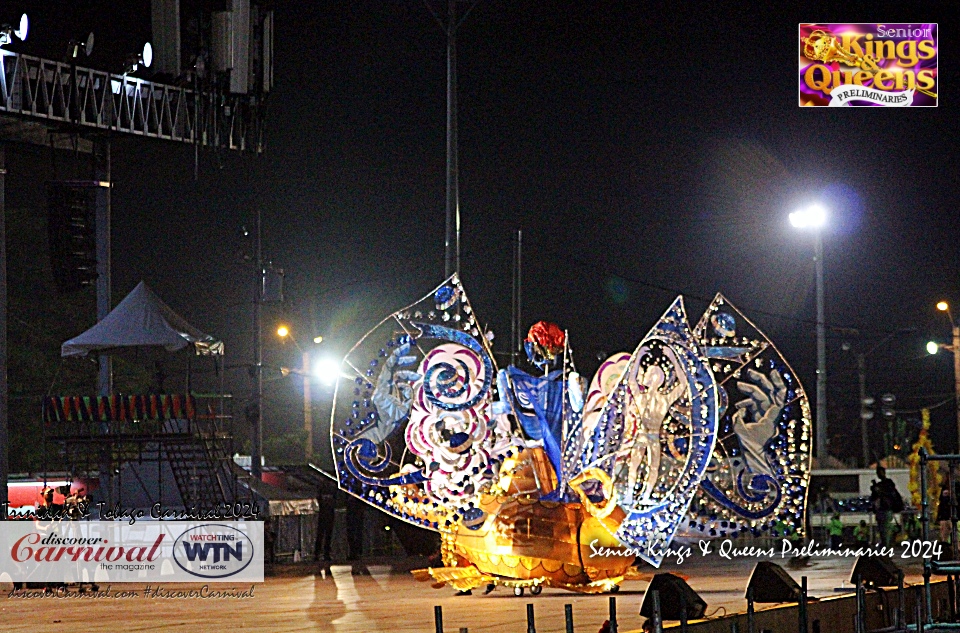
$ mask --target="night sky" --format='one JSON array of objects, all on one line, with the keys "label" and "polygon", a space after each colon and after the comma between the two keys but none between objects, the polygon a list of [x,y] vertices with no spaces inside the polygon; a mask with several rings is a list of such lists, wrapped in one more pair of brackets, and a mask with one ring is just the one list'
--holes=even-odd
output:
[{"label": "night sky", "polygon": [[[939,108],[847,109],[798,108],[798,22],[803,21],[936,22],[940,14],[879,3],[845,3],[843,16],[812,4],[763,12],[752,3],[710,9],[673,3],[480,1],[461,27],[459,41],[460,200],[462,215],[462,277],[478,317],[496,332],[495,351],[509,352],[513,234],[524,230],[523,329],[543,318],[568,328],[579,368],[589,375],[598,364],[597,353],[632,350],[677,294],[684,294],[694,322],[715,292],[722,292],[771,337],[799,373],[811,395],[815,389],[813,238],[789,226],[787,213],[816,200],[831,210],[824,233],[831,429],[836,454],[858,456],[856,351],[869,351],[891,331],[916,328],[885,343],[868,357],[868,393],[895,393],[905,417],[933,404],[934,443],[941,452],[957,447],[950,354],[928,357],[923,344],[932,337],[946,343],[950,325],[934,303],[946,298],[960,318],[960,233],[956,56],[942,56]],[[443,280],[446,37],[423,3],[415,0],[273,2],[276,13],[276,89],[270,97],[265,155],[200,153],[199,180],[194,180],[193,148],[144,138],[114,141],[114,301],[143,279],[197,327],[225,338],[229,365],[251,362],[253,273],[237,255],[249,247],[240,234],[262,208],[265,255],[287,271],[288,305],[267,310],[267,363],[299,363],[294,346],[282,347],[269,333],[280,319],[289,322],[302,344],[322,333],[324,352],[341,356],[384,316],[420,298]],[[33,204],[35,181],[50,178],[48,151],[20,146],[8,149],[7,205]],[[300,425],[300,379],[270,381],[266,430]],[[229,385],[242,398],[250,392],[245,372],[230,372]],[[954,34],[946,29],[939,49],[954,50]],[[113,27],[149,18],[113,15]],[[317,412],[329,410],[329,391],[316,399]],[[3,17],[25,3],[2,2]],[[101,20],[104,3],[86,3]],[[31,3],[41,13],[60,3]]]}]

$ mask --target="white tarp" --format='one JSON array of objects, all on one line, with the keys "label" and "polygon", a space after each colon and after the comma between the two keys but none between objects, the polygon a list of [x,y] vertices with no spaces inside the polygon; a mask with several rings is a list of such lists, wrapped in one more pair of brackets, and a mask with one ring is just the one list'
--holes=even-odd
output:
[{"label": "white tarp", "polygon": [[85,356],[97,352],[115,352],[124,348],[162,348],[169,352],[175,352],[191,344],[200,355],[222,355],[223,343],[193,327],[155,295],[144,282],[140,282],[132,292],[98,324],[76,337],[62,344],[61,353],[63,357]]}]

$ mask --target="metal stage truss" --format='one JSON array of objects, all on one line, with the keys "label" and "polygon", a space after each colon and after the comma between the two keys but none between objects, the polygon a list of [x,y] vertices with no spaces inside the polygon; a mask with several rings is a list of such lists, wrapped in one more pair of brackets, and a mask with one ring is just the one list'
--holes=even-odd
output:
[{"label": "metal stage truss", "polygon": [[[207,509],[248,499],[250,487],[240,484],[246,475],[232,460],[232,435],[229,431],[230,416],[217,412],[212,400],[191,395],[146,395],[132,396],[49,397],[45,399],[43,408],[45,453],[50,456],[52,451],[57,452],[57,461],[65,464],[76,475],[102,474],[108,468],[112,473],[123,473],[122,465],[156,463],[158,493],[163,496],[163,463],[169,464],[175,486],[185,508],[195,507]],[[129,469],[133,487],[141,487],[146,497],[156,492],[148,489],[137,469]],[[123,481],[108,484],[120,491],[124,490]],[[122,492],[114,501],[123,505]]]},{"label": "metal stage truss", "polygon": [[206,147],[260,153],[263,149],[263,131],[264,109],[261,96],[233,94],[217,90],[202,90],[153,82],[3,50],[0,56],[0,115],[10,115],[61,126],[80,132],[113,132],[182,142]]}]

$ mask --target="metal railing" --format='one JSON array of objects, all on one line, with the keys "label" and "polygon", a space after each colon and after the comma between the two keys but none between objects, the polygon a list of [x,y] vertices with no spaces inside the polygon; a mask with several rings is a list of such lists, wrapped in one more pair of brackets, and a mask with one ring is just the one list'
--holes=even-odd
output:
[{"label": "metal railing", "polygon": [[[954,482],[953,473],[954,463],[960,463],[960,454],[931,455],[922,447],[919,452],[922,534],[924,542],[929,542],[931,537],[929,524],[933,520],[930,516],[930,502],[927,489],[928,482],[927,475],[928,463],[946,462],[950,467],[946,485],[950,493],[950,519],[952,527],[948,560],[943,561],[928,557],[923,558],[924,597],[926,620],[926,626],[933,626],[931,586],[931,576],[935,574],[947,576],[951,591],[949,600],[951,614],[957,614],[957,586],[960,581],[960,562],[956,545],[957,533],[957,501],[954,497]],[[960,630],[960,622],[942,622],[936,624],[938,630]]]},{"label": "metal railing", "polygon": [[253,95],[235,95],[215,89],[203,90],[163,84],[26,55],[0,50],[0,114],[9,114],[37,121],[55,122],[77,129],[109,131],[181,142],[208,147],[260,153],[263,149],[263,106],[260,97]]}]

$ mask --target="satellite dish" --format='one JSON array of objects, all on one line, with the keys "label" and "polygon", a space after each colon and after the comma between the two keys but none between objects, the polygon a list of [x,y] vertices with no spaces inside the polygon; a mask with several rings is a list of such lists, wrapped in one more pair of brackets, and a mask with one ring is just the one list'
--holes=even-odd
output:
[{"label": "satellite dish", "polygon": [[145,67],[150,67],[152,63],[153,58],[153,54],[152,45],[147,41],[144,45],[141,59]]},{"label": "satellite dish", "polygon": [[19,29],[13,33],[22,41],[26,40],[28,34],[29,26],[29,21],[28,17],[25,12],[20,18]]},{"label": "satellite dish", "polygon": [[87,38],[85,43],[84,48],[85,55],[89,57],[92,53],[94,48],[94,33],[90,32]]}]

